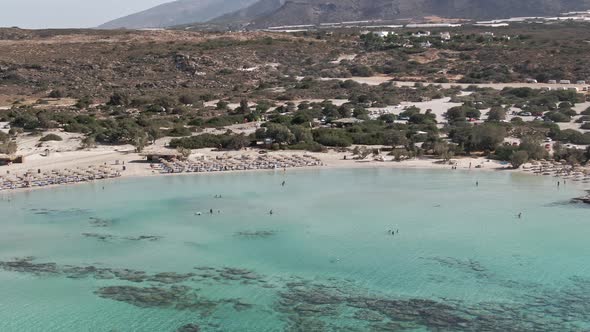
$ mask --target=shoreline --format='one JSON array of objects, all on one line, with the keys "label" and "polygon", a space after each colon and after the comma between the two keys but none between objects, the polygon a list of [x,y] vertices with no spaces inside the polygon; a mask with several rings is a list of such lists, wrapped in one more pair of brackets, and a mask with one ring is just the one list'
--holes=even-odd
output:
[{"label": "shoreline", "polygon": [[[112,183],[119,180],[169,176],[213,176],[227,174],[266,173],[287,173],[295,171],[307,171],[349,169],[347,170],[363,169],[421,170],[440,170],[470,172],[490,171],[516,173],[532,176],[548,176],[529,172],[522,169],[514,169],[506,167],[498,162],[481,157],[477,158],[465,158],[453,159],[457,164],[457,168],[453,170],[451,164],[437,164],[438,159],[424,158],[419,158],[400,161],[377,161],[371,160],[365,161],[337,159],[333,157],[337,153],[304,153],[322,159],[323,166],[311,166],[270,169],[258,169],[203,172],[185,172],[163,173],[151,169],[148,162],[138,162],[134,160],[130,163],[124,164],[133,166],[130,171],[122,171],[119,177],[87,181],[12,189],[0,190],[0,197],[12,194],[30,192],[41,190],[50,190],[87,184],[98,185]],[[280,155],[292,155],[302,151],[289,151],[289,153],[275,152]],[[577,183],[582,191],[587,190],[583,188],[582,183]],[[331,155],[332,158],[320,158],[324,155]],[[476,169],[477,165],[485,165]],[[273,151],[268,153],[272,155]]]}]

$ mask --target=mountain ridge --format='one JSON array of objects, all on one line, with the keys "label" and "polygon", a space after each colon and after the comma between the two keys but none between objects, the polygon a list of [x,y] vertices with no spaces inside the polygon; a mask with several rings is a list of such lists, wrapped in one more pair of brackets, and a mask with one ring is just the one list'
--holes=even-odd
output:
[{"label": "mountain ridge", "polygon": [[252,22],[254,27],[266,27],[276,25],[314,24],[335,22],[365,20],[385,20],[411,18],[419,18],[429,16],[437,16],[447,18],[480,19],[487,19],[523,16],[553,16],[564,12],[590,9],[590,0],[522,0],[517,2],[512,0],[342,0],[338,1],[330,0],[287,0],[283,6],[270,15],[260,16]]},{"label": "mountain ridge", "polygon": [[219,26],[245,25],[251,28],[265,28],[271,26],[329,23],[348,21],[373,20],[419,19],[429,16],[436,16],[444,18],[483,19],[503,18],[521,16],[554,16],[567,11],[590,10],[590,0],[408,0],[177,0],[134,14],[111,21],[98,27],[103,29],[126,28],[161,28],[202,23],[212,23]]},{"label": "mountain ridge", "polygon": [[227,13],[233,12],[251,5],[257,2],[257,0],[178,0],[159,5],[140,12],[129,15],[110,21],[98,26],[99,29],[113,29],[126,28],[130,29],[153,28],[163,28],[185,24],[200,22],[205,22]]}]

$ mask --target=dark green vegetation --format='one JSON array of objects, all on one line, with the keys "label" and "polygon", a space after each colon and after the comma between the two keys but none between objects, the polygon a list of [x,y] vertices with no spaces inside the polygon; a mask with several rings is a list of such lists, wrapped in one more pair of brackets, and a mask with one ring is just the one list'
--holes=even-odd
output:
[{"label": "dark green vegetation", "polygon": [[62,141],[63,139],[62,137],[56,134],[50,134],[43,136],[40,140],[40,142],[55,141]]},{"label": "dark green vegetation", "polygon": [[[348,99],[348,103],[338,106],[329,101],[296,103],[265,100],[254,104],[244,99],[232,109],[227,102],[218,102],[210,106],[203,106],[201,97],[181,96],[177,101],[170,97],[138,101],[117,93],[110,98],[109,104],[88,110],[83,115],[74,110],[53,111],[14,109],[4,113],[3,121],[9,121],[14,128],[31,131],[61,128],[66,131],[86,134],[91,141],[106,144],[133,144],[139,152],[151,142],[165,136],[177,137],[170,142],[170,148],[196,149],[200,148],[241,149],[262,141],[271,149],[302,149],[321,152],[328,147],[345,148],[355,145],[376,146],[388,151],[398,160],[421,155],[434,155],[444,159],[462,155],[486,155],[492,158],[510,161],[516,166],[530,159],[544,159],[549,157],[542,143],[547,137],[563,143],[590,144],[590,133],[582,133],[572,129],[562,130],[551,120],[556,113],[569,117],[577,114],[572,107],[584,98],[572,91],[544,91],[525,88],[507,88],[501,91],[473,88],[470,95],[459,96],[460,89],[445,89],[435,86],[398,87],[389,83],[376,86],[361,85],[351,81],[320,81],[308,79],[296,83],[284,93],[312,88],[316,92]],[[443,118],[439,118],[429,110],[422,110],[416,107],[407,107],[398,114],[386,114],[371,117],[367,108],[395,104],[401,100],[426,100],[446,97],[463,105],[450,108]],[[263,119],[268,120],[252,135],[237,134],[222,127]],[[516,117],[509,122],[505,120],[507,107],[516,106],[539,117],[536,121],[525,122]],[[560,147],[554,158],[565,159],[573,163],[587,162],[589,155]],[[220,128],[224,134],[199,134],[207,128]],[[521,139],[520,145],[511,145],[503,142],[508,136]],[[486,122],[475,124],[471,121],[488,114]],[[195,104],[190,107],[182,103],[194,99]],[[58,140],[53,134],[40,140]],[[354,151],[360,157],[367,157],[363,151]],[[131,104],[134,112],[127,111]]]},{"label": "dark green vegetation", "polygon": [[14,154],[17,150],[17,144],[11,140],[9,135],[2,132],[0,132],[0,154]]},{"label": "dark green vegetation", "polygon": [[[529,294],[515,296],[515,301],[509,303],[492,301],[476,303],[459,300],[435,300],[417,297],[397,297],[385,294],[377,294],[350,281],[338,278],[309,280],[298,276],[280,279],[251,270],[231,267],[218,268],[203,266],[196,267],[189,273],[164,272],[154,273],[126,268],[114,268],[90,265],[78,266],[36,261],[30,257],[0,262],[0,270],[36,277],[74,279],[79,282],[86,280],[94,282],[109,280],[109,284],[95,289],[94,294],[106,300],[121,302],[141,308],[157,308],[192,313],[199,318],[213,316],[220,308],[226,312],[231,308],[237,313],[257,309],[257,304],[252,303],[246,298],[210,298],[200,290],[205,286],[229,287],[246,285],[254,291],[261,293],[272,292],[278,299],[265,311],[278,316],[284,323],[287,331],[357,330],[378,331],[419,330],[448,331],[526,331],[534,329],[545,331],[580,330],[588,319],[590,307],[590,281],[587,277],[575,276],[568,279],[559,289],[546,287],[537,283],[506,279],[493,273],[489,268],[477,260],[448,257],[421,257],[422,261],[437,268],[451,269],[471,276],[481,283],[492,284],[511,290],[526,289],[536,294],[532,300]],[[178,332],[201,331],[200,327],[195,324],[188,324],[178,328]],[[210,324],[212,330],[218,329],[219,325]],[[207,322],[201,318],[199,324]]]}]

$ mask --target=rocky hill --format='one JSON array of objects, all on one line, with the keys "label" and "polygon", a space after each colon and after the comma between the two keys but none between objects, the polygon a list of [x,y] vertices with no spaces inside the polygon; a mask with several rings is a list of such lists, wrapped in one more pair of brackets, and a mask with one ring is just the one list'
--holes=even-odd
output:
[{"label": "rocky hill", "polygon": [[144,11],[120,18],[103,24],[98,28],[107,29],[127,28],[129,29],[152,28],[160,28],[198,22],[204,22],[224,14],[236,11],[255,3],[257,0],[179,0],[172,2],[163,4]]},{"label": "rocky hill", "polygon": [[590,9],[590,0],[522,0],[518,1],[510,0],[337,0],[287,0],[283,6],[271,13],[261,13],[255,21],[254,26],[262,27],[282,25],[315,24],[325,22],[335,22],[380,19],[418,18],[428,16],[438,16],[448,18],[486,19],[522,16],[548,16],[557,15],[563,12]]},{"label": "rocky hill", "polygon": [[243,23],[248,22],[270,15],[281,8],[285,4],[285,0],[259,0],[259,1],[247,7],[234,12],[223,15],[214,19],[209,22],[213,23]]}]

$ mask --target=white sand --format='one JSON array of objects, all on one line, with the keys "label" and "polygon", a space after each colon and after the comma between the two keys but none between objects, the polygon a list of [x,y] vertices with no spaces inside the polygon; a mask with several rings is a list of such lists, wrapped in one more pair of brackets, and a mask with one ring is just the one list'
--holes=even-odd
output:
[{"label": "white sand", "polygon": [[[37,146],[38,138],[26,137],[19,139],[22,146],[18,152],[25,155],[25,163],[0,167],[0,176],[9,172],[13,174],[23,174],[29,171],[36,173],[39,169],[44,172],[56,169],[73,169],[77,167],[87,168],[86,167],[106,164],[120,171],[123,177],[151,176],[160,174],[152,170],[150,166],[140,154],[134,152],[133,147],[128,145],[114,146],[107,146],[101,145],[96,148],[83,150],[79,149],[79,139],[76,135],[59,133],[65,141],[45,143],[41,146]],[[285,151],[267,152],[272,155],[313,155],[319,158],[325,164],[324,168],[370,168],[374,167],[393,168],[452,168],[449,164],[441,164],[433,159],[413,159],[400,162],[393,162],[391,156],[384,156],[386,161],[374,161],[371,156],[362,161],[354,160],[352,153],[344,153],[331,150],[326,153],[313,153],[302,151]],[[203,156],[213,160],[216,156],[239,156],[243,155],[258,156],[260,151],[256,149],[249,149],[238,151],[215,151],[211,149],[193,150],[190,160]],[[496,162],[486,160],[482,158],[462,158],[456,160],[459,169],[469,169],[470,164],[475,171],[475,165],[482,165],[484,170],[502,169],[506,167]],[[167,139],[161,139],[153,146],[147,147],[148,151],[151,149],[162,150]],[[50,149],[49,155],[45,156],[45,149]],[[123,172],[123,164],[127,170]],[[345,155],[348,160],[343,160]]]}]

